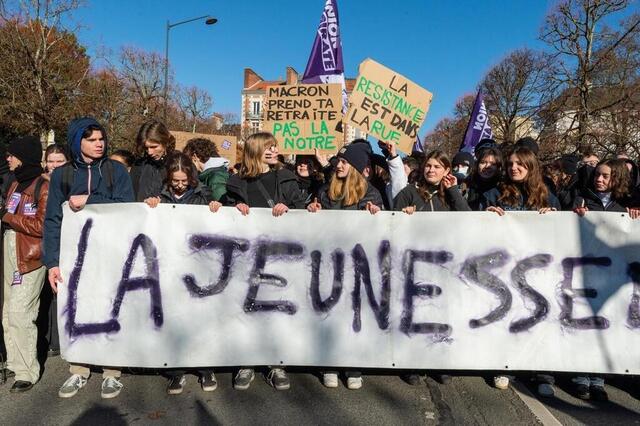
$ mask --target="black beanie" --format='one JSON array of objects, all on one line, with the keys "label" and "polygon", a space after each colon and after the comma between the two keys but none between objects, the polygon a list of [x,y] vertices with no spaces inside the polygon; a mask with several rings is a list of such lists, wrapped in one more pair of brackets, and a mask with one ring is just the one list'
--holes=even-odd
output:
[{"label": "black beanie", "polygon": [[516,147],[521,147],[526,148],[533,152],[536,156],[537,155],[539,151],[539,147],[538,145],[533,138],[527,136],[520,139],[515,143]]},{"label": "black beanie", "polygon": [[453,158],[452,163],[452,167],[455,167],[457,165],[466,165],[470,167],[474,167],[475,160],[472,154],[468,152],[463,151],[459,151]]},{"label": "black beanie", "polygon": [[493,139],[487,138],[482,138],[474,148],[474,153],[476,158],[480,157],[479,156],[479,152],[484,149],[491,148],[495,148],[497,147],[497,143]]},{"label": "black beanie", "polygon": [[563,155],[560,160],[561,167],[563,172],[569,175],[573,175],[577,173],[578,166],[580,159],[574,155]]},{"label": "black beanie", "polygon": [[26,136],[14,140],[10,143],[7,149],[8,153],[17,158],[25,165],[41,165],[43,152],[41,143],[38,137],[32,136]]},{"label": "black beanie", "polygon": [[368,143],[352,143],[342,148],[338,153],[337,156],[345,160],[359,172],[362,174],[364,170],[370,161],[370,154],[371,149]]}]

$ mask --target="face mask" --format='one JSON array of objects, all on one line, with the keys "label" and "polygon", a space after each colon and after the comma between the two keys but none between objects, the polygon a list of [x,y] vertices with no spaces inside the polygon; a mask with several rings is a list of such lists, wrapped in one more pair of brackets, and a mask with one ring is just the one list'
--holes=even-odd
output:
[{"label": "face mask", "polygon": [[462,165],[456,165],[453,170],[455,174],[464,176],[464,177],[468,176],[469,168],[468,166]]}]

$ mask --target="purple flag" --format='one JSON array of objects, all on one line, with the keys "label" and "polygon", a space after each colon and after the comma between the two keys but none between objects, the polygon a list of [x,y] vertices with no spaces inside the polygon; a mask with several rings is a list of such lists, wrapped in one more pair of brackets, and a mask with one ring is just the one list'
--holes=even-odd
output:
[{"label": "purple flag", "polygon": [[342,85],[343,95],[343,112],[347,111],[347,99],[344,75],[344,70],[337,4],[337,0],[326,0],[326,1],[310,56],[303,76],[302,83],[337,83]]},{"label": "purple flag", "polygon": [[419,135],[417,135],[416,138],[416,140],[413,147],[412,152],[415,152],[424,153],[424,147],[422,142],[420,139]]},{"label": "purple flag", "polygon": [[487,110],[483,99],[482,92],[479,91],[475,100],[473,109],[465,134],[463,142],[459,150],[473,153],[475,147],[481,139],[488,138],[492,138],[492,131]]}]

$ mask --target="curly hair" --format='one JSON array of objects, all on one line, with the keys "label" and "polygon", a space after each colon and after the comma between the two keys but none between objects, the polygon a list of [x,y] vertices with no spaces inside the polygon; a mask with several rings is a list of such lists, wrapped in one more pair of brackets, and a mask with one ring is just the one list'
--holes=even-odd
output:
[{"label": "curly hair", "polygon": [[195,155],[201,163],[205,163],[209,158],[214,157],[218,157],[220,156],[216,146],[214,142],[208,139],[204,138],[193,138],[188,140],[183,150],[184,153],[191,158]]},{"label": "curly hair", "polygon": [[171,134],[166,126],[162,122],[155,120],[151,120],[142,125],[139,130],[136,137],[135,153],[137,157],[142,157],[146,154],[145,141],[152,141],[161,144],[165,149],[167,158],[175,151],[175,137]]},{"label": "curly hair", "polygon": [[602,166],[610,167],[611,172],[609,184],[611,194],[614,199],[621,200],[629,195],[630,181],[631,183],[630,174],[626,166],[626,162],[622,159],[606,159],[599,162],[596,167],[593,177],[593,182],[594,184],[598,173],[598,169]]},{"label": "curly hair", "polygon": [[[517,147],[507,155],[506,167],[507,171],[504,181],[499,184],[500,196],[498,200],[506,205],[513,206],[517,206],[521,197],[526,197],[526,207],[531,210],[538,210],[542,208],[550,207],[548,198],[549,196],[549,191],[543,180],[540,163],[535,154],[529,149],[522,147]],[[521,186],[525,194],[520,193],[520,186],[509,177],[509,169],[512,156],[516,156],[523,165],[527,171],[525,178]]]}]

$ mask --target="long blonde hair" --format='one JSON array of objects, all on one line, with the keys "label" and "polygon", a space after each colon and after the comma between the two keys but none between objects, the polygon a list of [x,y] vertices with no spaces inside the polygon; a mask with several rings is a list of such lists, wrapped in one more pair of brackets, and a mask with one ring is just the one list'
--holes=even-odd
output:
[{"label": "long blonde hair", "polygon": [[366,194],[368,184],[363,175],[352,166],[351,166],[347,175],[345,178],[339,178],[335,172],[332,177],[330,183],[328,193],[329,198],[333,201],[337,201],[342,200],[342,206],[350,206],[359,202]]},{"label": "long blonde hair", "polygon": [[264,173],[264,164],[262,161],[262,156],[266,150],[275,145],[277,146],[277,141],[271,133],[267,132],[259,132],[253,134],[247,138],[244,147],[244,153],[239,173],[240,178],[252,177],[256,177],[263,173]]}]

